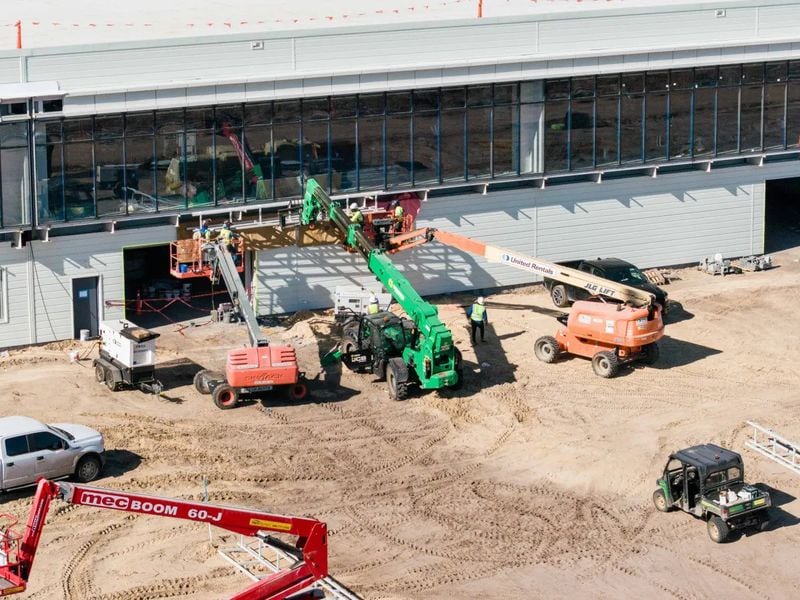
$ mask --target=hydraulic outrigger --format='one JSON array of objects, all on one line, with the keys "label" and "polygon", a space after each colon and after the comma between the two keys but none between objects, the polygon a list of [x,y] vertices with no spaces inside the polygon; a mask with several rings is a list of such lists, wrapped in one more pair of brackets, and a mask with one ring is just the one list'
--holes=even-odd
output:
[{"label": "hydraulic outrigger", "polygon": [[[404,310],[414,325],[414,332],[403,338],[400,356],[390,360],[384,367],[392,396],[399,399],[396,388],[404,390],[408,383],[417,383],[423,389],[437,389],[458,387],[461,383],[461,356],[453,341],[452,334],[439,318],[437,308],[424,300],[392,262],[382,249],[375,246],[364,234],[360,227],[351,224],[340,204],[332,199],[313,178],[306,181],[301,220],[302,225],[313,225],[322,212],[327,214],[328,220],[343,234],[346,246],[360,253],[367,262],[368,267]],[[334,356],[348,362],[346,354],[339,350]]]},{"label": "hydraulic outrigger", "polygon": [[[205,523],[243,535],[258,537],[296,557],[298,561],[289,568],[269,575],[231,597],[232,600],[280,600],[299,592],[315,582],[328,576],[327,525],[315,519],[280,515],[244,509],[125,492],[41,479],[39,483],[24,533],[19,535],[8,526],[0,530],[0,597],[24,592],[29,580],[33,563],[52,499],[59,498],[73,505],[81,505],[133,513],[154,515]],[[275,532],[298,537],[296,544],[291,545],[265,532]]]}]

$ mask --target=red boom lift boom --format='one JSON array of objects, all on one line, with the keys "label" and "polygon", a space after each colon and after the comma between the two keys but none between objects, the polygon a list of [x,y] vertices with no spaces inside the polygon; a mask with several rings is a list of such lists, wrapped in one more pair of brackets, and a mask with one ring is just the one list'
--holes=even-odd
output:
[{"label": "red boom lift boom", "polygon": [[[0,531],[0,597],[25,592],[51,500],[58,497],[71,504],[176,518],[210,524],[239,534],[259,537],[297,557],[297,561],[292,567],[271,574],[231,597],[232,600],[279,600],[300,592],[316,581],[328,577],[327,524],[315,519],[271,514],[250,510],[132,493],[68,483],[50,481],[42,479],[38,485],[33,504],[24,533],[20,535],[10,529],[16,520],[9,515],[0,515],[12,521]],[[299,537],[294,546],[268,535],[268,531]]]}]

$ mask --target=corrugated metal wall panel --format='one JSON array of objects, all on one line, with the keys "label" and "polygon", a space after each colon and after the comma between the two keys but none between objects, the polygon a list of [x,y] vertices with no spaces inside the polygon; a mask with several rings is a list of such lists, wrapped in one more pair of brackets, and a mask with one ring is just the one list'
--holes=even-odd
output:
[{"label": "corrugated metal wall panel", "polygon": [[4,281],[6,286],[0,297],[0,301],[5,302],[5,319],[0,320],[0,348],[22,345],[30,343],[28,283],[29,279],[28,266],[29,248],[16,249],[4,244],[0,249],[0,267],[5,273]]},{"label": "corrugated metal wall panel", "polygon": [[[451,231],[512,250],[556,261],[602,256],[617,256],[643,267],[691,263],[719,252],[728,257],[763,253],[765,180],[800,176],[800,169],[795,162],[750,166],[674,174],[609,181],[602,184],[584,183],[548,187],[542,191],[534,188],[432,198],[424,203],[416,225]],[[336,285],[378,285],[360,257],[334,247],[288,248],[257,253],[257,291],[260,315],[331,306]],[[424,295],[529,283],[538,280],[527,272],[499,264],[489,264],[484,260],[434,243],[392,257],[420,293]]]},{"label": "corrugated metal wall panel", "polygon": [[16,83],[20,82],[20,58],[7,57],[9,58],[0,58],[0,83]]}]

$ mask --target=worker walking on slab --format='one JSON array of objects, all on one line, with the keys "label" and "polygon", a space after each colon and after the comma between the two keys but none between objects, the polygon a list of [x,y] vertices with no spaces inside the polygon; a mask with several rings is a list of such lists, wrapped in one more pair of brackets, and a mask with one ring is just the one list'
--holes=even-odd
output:
[{"label": "worker walking on slab", "polygon": [[356,203],[352,203],[350,206],[350,223],[357,226],[359,228],[363,228],[364,217],[360,209]]},{"label": "worker walking on slab", "polygon": [[380,309],[377,297],[374,294],[370,296],[367,312],[369,315],[378,314],[380,311]]},{"label": "worker walking on slab", "polygon": [[485,306],[485,301],[483,297],[479,296],[467,312],[470,319],[472,344],[476,344],[476,331],[480,329],[481,342],[485,342],[485,325],[488,321],[487,312]]}]

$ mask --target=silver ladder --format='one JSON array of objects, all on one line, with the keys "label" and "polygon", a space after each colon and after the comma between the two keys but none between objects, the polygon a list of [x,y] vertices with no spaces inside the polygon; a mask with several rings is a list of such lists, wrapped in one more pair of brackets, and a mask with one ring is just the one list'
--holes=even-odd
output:
[{"label": "silver ladder", "polygon": [[[297,558],[279,548],[272,545],[267,541],[259,537],[255,538],[240,535],[237,545],[219,549],[218,553],[235,567],[254,581],[258,581],[267,575],[289,567],[295,563]],[[345,586],[329,576],[313,583],[308,589],[321,589],[325,594],[324,598],[333,598],[339,600],[362,600],[359,596],[346,588]]]},{"label": "silver ladder", "polygon": [[745,446],[755,451],[788,468],[798,474],[800,474],[800,446],[775,433],[773,430],[763,427],[756,423],[748,420],[746,423],[753,428],[753,437],[745,442]]}]

